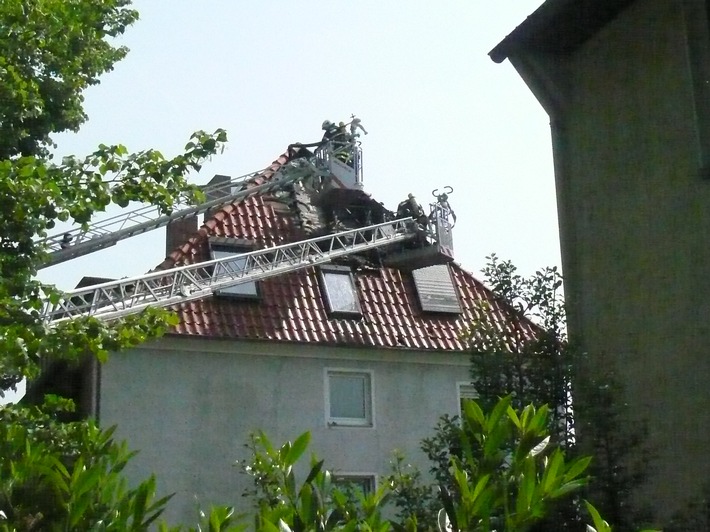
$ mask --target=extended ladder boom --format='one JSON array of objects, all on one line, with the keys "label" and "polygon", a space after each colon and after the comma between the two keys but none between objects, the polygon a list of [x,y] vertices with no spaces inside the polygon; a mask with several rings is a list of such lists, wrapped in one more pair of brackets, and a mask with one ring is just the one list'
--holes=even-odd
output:
[{"label": "extended ladder boom", "polygon": [[63,299],[57,303],[46,302],[43,311],[44,320],[52,325],[80,316],[94,316],[108,320],[139,312],[149,306],[164,307],[206,297],[220,289],[285,273],[328,262],[335,258],[385,246],[413,238],[417,235],[417,228],[413,218],[403,218],[397,220],[341,232],[335,234],[269,248],[235,256],[225,257],[187,266],[153,272],[142,276],[104,283],[65,293]]},{"label": "extended ladder boom", "polygon": [[185,202],[177,204],[175,212],[168,214],[161,214],[157,207],[153,205],[143,206],[131,211],[101,221],[95,224],[90,225],[88,229],[76,228],[48,237],[42,241],[47,247],[50,253],[43,267],[54,265],[116,244],[118,241],[162,227],[173,221],[204,213],[214,208],[255,195],[276,190],[310,176],[321,176],[326,175],[314,163],[302,157],[284,165],[268,183],[233,191],[235,187],[243,186],[256,176],[251,174],[202,188],[208,200],[198,205],[191,205]]}]

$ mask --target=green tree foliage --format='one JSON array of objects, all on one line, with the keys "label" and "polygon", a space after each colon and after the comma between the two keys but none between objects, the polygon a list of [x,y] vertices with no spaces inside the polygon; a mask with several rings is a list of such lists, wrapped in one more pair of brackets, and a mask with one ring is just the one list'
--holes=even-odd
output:
[{"label": "green tree foliage", "polygon": [[0,160],[20,155],[46,155],[52,133],[70,130],[75,132],[87,118],[83,110],[83,92],[87,87],[98,83],[100,75],[111,70],[114,64],[126,55],[127,48],[113,45],[110,38],[118,36],[139,17],[137,12],[129,8],[130,0],[4,0],[0,5],[0,131]]},{"label": "green tree foliage", "polygon": [[[480,321],[472,325],[469,337],[472,351],[471,377],[482,404],[488,405],[507,393],[513,394],[516,407],[530,403],[551,405],[550,430],[555,440],[568,449],[570,454],[589,453],[595,457],[589,471],[596,479],[587,489],[587,496],[595,500],[603,514],[621,531],[637,530],[640,522],[644,521],[645,513],[632,505],[633,490],[642,483],[648,467],[650,452],[644,443],[647,430],[645,424],[630,422],[623,398],[623,387],[615,377],[613,360],[601,354],[594,354],[597,359],[593,371],[589,370],[588,356],[568,340],[566,329],[566,314],[562,290],[562,278],[556,268],[543,268],[530,277],[520,276],[512,263],[491,255],[483,271],[485,281],[501,299],[511,305],[520,317],[535,323],[541,329],[532,337],[526,337],[513,329],[502,334],[494,330],[485,313]],[[560,529],[576,529],[576,508],[568,508],[555,518]]]},{"label": "green tree foliage", "polygon": [[[569,342],[566,333],[566,317],[562,291],[562,279],[556,268],[545,268],[528,278],[520,276],[512,263],[491,255],[483,271],[486,282],[515,319],[503,332],[483,303],[477,322],[471,324],[467,336],[471,350],[471,379],[478,395],[478,402],[484,410],[492,409],[503,396],[510,396],[512,408],[519,410],[530,404],[551,406],[546,417],[551,440],[573,457],[583,452],[595,456],[589,471],[596,481],[585,488],[585,494],[598,503],[602,513],[622,531],[637,530],[636,523],[643,522],[643,514],[633,510],[631,503],[633,489],[641,483],[650,456],[644,444],[645,426],[630,424],[626,419],[626,407],[621,399],[621,386],[614,377],[612,360],[605,364],[606,372],[585,375],[583,379],[576,378],[578,368],[586,363],[586,355]],[[422,441],[422,449],[431,463],[430,473],[438,485],[453,486],[455,482],[450,466],[451,460],[460,460],[462,451],[458,438],[459,420],[444,415],[439,421],[431,437]],[[436,487],[422,484],[420,472],[403,467],[403,461],[394,463],[394,474],[400,485],[395,500],[401,511],[413,513],[419,520],[430,525],[434,520],[432,506],[436,496]],[[548,514],[548,521],[538,524],[540,530],[581,530],[580,505],[569,500]],[[580,451],[577,440],[579,433],[586,436],[587,445]]]},{"label": "green tree foliage", "polygon": [[453,482],[440,483],[434,498],[420,481],[419,473],[402,466],[403,457],[397,457],[393,474],[388,479],[402,524],[393,523],[393,530],[499,532],[551,531],[557,529],[558,507],[576,506],[575,521],[578,529],[588,532],[612,532],[612,528],[593,505],[579,497],[593,478],[588,474],[592,456],[569,458],[567,449],[554,443],[549,427],[550,409],[546,406],[535,408],[532,404],[518,410],[512,406],[513,397],[507,396],[498,401],[488,413],[474,400],[465,400],[462,409],[462,417],[449,427],[450,446],[456,450],[449,455],[449,468]]},{"label": "green tree foliage", "polygon": [[[51,396],[43,409],[36,407],[0,408],[0,531],[82,532],[89,530],[122,532],[147,530],[156,523],[170,497],[156,498],[156,480],[153,476],[129,488],[122,471],[135,453],[128,451],[126,444],[116,442],[113,437],[114,429],[101,430],[91,421],[59,422],[55,414],[72,407],[72,402]],[[176,527],[170,531],[230,531],[234,522],[233,510],[223,507],[213,507],[208,514],[202,514],[197,528]],[[162,523],[161,530],[169,529]]]},{"label": "green tree foliage", "polygon": [[144,201],[156,204],[164,213],[170,211],[177,197],[200,198],[200,191],[187,181],[188,172],[199,169],[205,159],[220,150],[227,136],[221,129],[212,134],[194,133],[182,154],[167,159],[155,149],[132,154],[123,146],[99,146],[95,152],[85,157],[67,157],[59,164],[53,164],[47,156],[51,133],[77,129],[85,119],[82,91],[126,54],[126,49],[112,46],[109,38],[121,34],[138,16],[126,0],[10,0],[0,5],[0,219],[0,345],[3,355],[0,359],[0,374],[5,388],[24,377],[33,378],[38,374],[40,360],[46,357],[60,357],[73,360],[89,355],[104,358],[107,352],[134,345],[164,331],[169,322],[165,313],[148,312],[143,316],[109,326],[95,320],[81,319],[49,330],[39,317],[44,299],[57,299],[62,295],[51,286],[44,286],[33,278],[45,257],[41,239],[60,222],[70,221],[84,226],[112,203],[125,206],[131,201]]},{"label": "green tree foliage", "polygon": [[[569,458],[564,448],[554,443],[549,428],[550,408],[530,405],[518,410],[512,406],[513,398],[508,396],[498,400],[490,411],[485,411],[474,400],[466,400],[462,409],[462,417],[453,430],[453,438],[460,453],[451,457],[449,465],[454,482],[450,485],[440,485],[433,508],[435,518],[431,521],[419,521],[417,514],[399,506],[398,520],[383,519],[383,507],[392,497],[397,498],[401,489],[413,486],[395,473],[373,493],[367,494],[344,489],[334,481],[335,476],[312,454],[308,469],[302,463],[311,435],[307,432],[277,448],[263,432],[254,433],[246,445],[250,457],[237,463],[253,484],[242,494],[253,501],[253,529],[257,532],[323,532],[327,531],[400,532],[434,531],[443,532],[522,532],[545,529],[557,503],[570,500],[580,508],[579,525],[589,532],[612,532],[612,528],[592,504],[579,498],[581,491],[592,479],[587,473],[592,457]],[[235,519],[230,508],[213,509],[211,521],[204,517],[202,530],[250,530],[243,519]],[[412,497],[427,495],[420,492],[409,492]],[[396,462],[402,466],[403,457]]]},{"label": "green tree foliage", "polygon": [[337,486],[333,474],[324,467],[324,461],[311,456],[310,467],[302,483],[297,482],[296,464],[306,451],[310,441],[310,435],[307,431],[291,442],[286,442],[280,447],[274,447],[265,434],[260,432],[252,435],[248,447],[251,457],[238,463],[244,473],[250,476],[254,487],[243,494],[253,500],[255,513],[254,530],[261,532],[309,532],[344,531],[383,532],[391,530],[391,524],[382,517],[381,510],[387,499],[385,487],[381,487],[373,493],[365,494]]},{"label": "green tree foliage", "polygon": [[[502,261],[494,254],[486,258],[488,262],[483,271],[485,281],[504,304],[509,306],[516,317],[515,325],[503,332],[497,327],[490,312],[479,312],[480,319],[471,324],[467,337],[471,351],[471,377],[481,404],[487,407],[496,403],[499,397],[511,394],[514,407],[521,408],[529,404],[545,404],[553,406],[548,417],[550,431],[557,443],[568,447],[574,442],[574,423],[571,388],[574,352],[567,340],[564,303],[562,295],[562,279],[556,268],[545,268],[528,278],[520,276],[511,261]],[[538,327],[532,334],[523,324],[532,322]]]},{"label": "green tree foliage", "polygon": [[[408,518],[417,522],[420,530],[440,530],[504,531],[548,530],[547,524],[561,502],[565,504],[577,504],[577,499],[572,496],[590,481],[586,473],[591,457],[567,459],[563,448],[553,443],[549,429],[550,410],[545,406],[536,409],[531,404],[519,410],[512,406],[513,398],[508,396],[498,400],[488,414],[473,400],[465,400],[462,410],[462,418],[447,425],[447,450],[444,454],[449,463],[446,475],[441,474],[441,463],[435,463],[433,470],[440,473],[438,487],[426,491],[416,478],[413,483],[411,476],[419,473],[409,471],[395,470],[390,480],[401,520]],[[431,509],[438,507],[444,510],[433,514]]]},{"label": "green tree foliage", "polygon": [[[508,396],[499,400],[487,416],[476,402],[464,400],[461,426],[455,430],[455,437],[462,453],[451,460],[451,470],[454,481],[453,486],[440,486],[447,527],[454,531],[527,531],[550,515],[552,504],[563,498],[567,498],[587,483],[590,478],[583,476],[592,457],[567,460],[562,449],[552,444],[548,427],[550,410],[545,406],[538,408],[529,405],[518,411],[511,406],[512,397]],[[445,520],[442,514],[438,522]]]},{"label": "green tree foliage", "polygon": [[223,130],[211,135],[201,132],[194,134],[184,153],[168,160],[154,149],[131,155],[123,146],[101,146],[92,154],[83,158],[67,158],[57,166],[36,155],[0,160],[0,321],[3,356],[0,360],[0,372],[9,384],[23,377],[35,378],[39,370],[39,361],[46,357],[74,360],[90,355],[103,359],[107,352],[133,346],[165,330],[167,313],[151,311],[115,324],[106,324],[94,319],[77,319],[50,329],[41,320],[40,313],[44,300],[61,298],[61,293],[54,288],[40,283],[33,278],[45,258],[45,252],[40,239],[60,221],[70,221],[84,225],[112,203],[124,206],[131,201],[153,202],[164,212],[169,212],[177,196],[184,195],[196,199],[201,192],[187,182],[187,173],[199,169],[204,159],[214,153],[227,138]]},{"label": "green tree foliage", "polygon": [[[132,455],[124,445],[114,442],[112,429],[101,431],[93,422],[61,423],[51,414],[34,407],[28,408],[0,408],[0,530],[45,531],[58,531],[99,529],[109,531],[144,530],[160,515],[167,498],[155,500],[155,479],[151,477],[130,490],[121,472]],[[54,405],[71,407],[56,400]]]},{"label": "green tree foliage", "polygon": [[[394,457],[391,463],[392,470],[387,480],[392,490],[391,500],[396,509],[396,513],[400,521],[415,523],[418,530],[429,531],[437,529],[439,512],[443,506],[438,496],[439,492],[439,485],[443,483],[437,479],[437,484],[428,483],[419,469],[406,462],[406,457],[400,452],[395,450]],[[441,455],[441,460],[450,463],[451,457],[445,452]],[[451,481],[451,475],[446,475],[445,486],[453,485]],[[431,469],[441,470],[439,463]],[[454,441],[453,429],[450,435],[450,441]],[[452,429],[458,426],[451,424]]]},{"label": "green tree foliage", "polygon": [[424,530],[487,532],[525,532],[546,517],[556,501],[574,496],[590,479],[585,473],[591,458],[566,459],[563,449],[551,443],[548,427],[549,408],[528,406],[518,411],[511,406],[512,397],[504,397],[487,414],[473,401],[466,402],[461,423],[454,434],[461,453],[450,462],[454,484],[442,487],[436,499],[436,517],[432,523],[420,522],[413,513],[400,515],[400,522],[383,520],[381,509],[391,494],[390,489],[399,490],[403,484],[396,477],[372,494],[350,493],[338,487],[323,461],[312,456],[309,468],[304,470],[304,481],[298,482],[299,461],[306,451],[310,438],[308,432],[279,447],[274,447],[263,433],[254,433],[248,446],[250,458],[239,463],[241,470],[251,478],[253,485],[245,494],[254,501],[254,531],[393,531],[398,532]]},{"label": "green tree foliage", "polygon": [[[0,3],[0,386],[4,391],[24,378],[35,379],[42,369],[60,360],[73,365],[92,357],[103,361],[109,352],[131,347],[165,332],[174,319],[168,312],[152,310],[111,324],[83,317],[52,327],[41,320],[42,303],[62,297],[61,292],[34,279],[47,254],[41,240],[62,221],[84,226],[113,203],[123,207],[132,201],[154,203],[163,212],[169,212],[179,196],[198,199],[201,193],[186,180],[189,172],[198,170],[205,159],[218,152],[227,138],[224,131],[194,133],[182,153],[168,159],[155,149],[131,154],[124,146],[101,146],[86,157],[69,157],[56,164],[50,158],[51,134],[78,128],[85,120],[82,92],[126,54],[126,49],[112,45],[112,39],[138,18],[127,0],[8,0]],[[0,530],[144,530],[159,514],[166,500],[154,498],[155,481],[151,479],[129,489],[119,474],[132,454],[112,439],[112,430],[102,431],[91,422],[59,423],[57,419],[73,408],[72,402],[55,398],[33,407],[0,406]]]}]

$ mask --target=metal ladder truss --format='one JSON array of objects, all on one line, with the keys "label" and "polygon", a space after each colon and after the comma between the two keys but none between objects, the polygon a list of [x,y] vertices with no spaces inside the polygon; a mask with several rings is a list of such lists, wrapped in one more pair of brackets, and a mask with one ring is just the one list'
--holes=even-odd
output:
[{"label": "metal ladder truss", "polygon": [[62,299],[56,304],[46,301],[42,312],[45,322],[54,325],[75,317],[90,316],[110,320],[138,312],[150,306],[163,307],[199,299],[210,295],[220,289],[293,271],[328,262],[335,258],[385,246],[413,238],[418,232],[413,218],[403,218],[397,220],[346,231],[289,244],[268,248],[234,256],[224,257],[192,265],[154,272],[141,276],[103,283],[65,293]]},{"label": "metal ladder truss", "polygon": [[47,267],[115,245],[118,241],[162,227],[173,221],[204,213],[211,209],[258,194],[267,193],[298,181],[309,176],[324,176],[325,173],[308,160],[301,158],[288,163],[280,168],[272,179],[267,183],[236,191],[234,187],[241,187],[260,175],[261,171],[204,187],[203,191],[209,200],[198,205],[191,205],[184,201],[175,205],[176,209],[170,214],[161,214],[157,207],[153,205],[142,206],[134,210],[91,224],[88,229],[74,228],[46,238],[38,242],[45,244],[49,251],[49,257],[42,267]]}]

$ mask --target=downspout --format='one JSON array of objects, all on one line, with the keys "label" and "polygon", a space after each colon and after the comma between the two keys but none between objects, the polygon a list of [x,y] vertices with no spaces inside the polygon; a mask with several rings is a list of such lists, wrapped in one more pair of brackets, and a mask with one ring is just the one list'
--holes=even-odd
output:
[{"label": "downspout", "polygon": [[540,52],[514,51],[508,58],[550,118],[551,141],[552,145],[558,218],[558,229],[561,252],[562,268],[565,279],[565,301],[568,313],[568,329],[576,340],[581,340],[581,315],[578,311],[576,297],[577,290],[570,284],[579,271],[575,255],[571,252],[577,232],[573,206],[569,205],[570,167],[569,161],[570,153],[566,123],[570,107],[571,91],[568,81],[571,76],[569,72],[566,55]]},{"label": "downspout", "polygon": [[684,0],[681,2],[685,24],[685,28],[688,72],[690,72],[693,92],[693,105],[695,117],[698,160],[698,176],[703,179],[710,179],[710,46],[709,15],[708,2],[699,2],[695,0]]}]

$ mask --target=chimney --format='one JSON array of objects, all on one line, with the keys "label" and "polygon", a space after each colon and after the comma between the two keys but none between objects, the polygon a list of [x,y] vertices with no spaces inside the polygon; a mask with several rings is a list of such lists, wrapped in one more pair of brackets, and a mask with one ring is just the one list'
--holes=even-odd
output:
[{"label": "chimney", "polygon": [[[198,229],[198,215],[194,215],[172,221],[167,225],[166,236],[166,257],[178,247],[184,244]],[[200,186],[205,194],[205,201],[207,202],[227,196],[231,194],[231,177],[226,175],[216,174],[206,185]],[[213,208],[204,214],[204,222],[213,214]]]},{"label": "chimney", "polygon": [[[215,174],[211,180],[205,185],[201,187],[205,195],[205,199],[207,202],[219,199],[228,196],[232,195],[231,177],[226,175]],[[219,207],[217,206],[205,212],[203,222],[207,221]]]},{"label": "chimney", "polygon": [[230,176],[218,174],[215,174],[211,180],[205,185],[200,187],[205,194],[206,201],[209,201],[223,197],[231,194],[231,187],[229,184],[231,180]]},{"label": "chimney", "polygon": [[182,245],[197,231],[198,225],[198,220],[197,215],[192,215],[187,217],[178,219],[170,222],[166,228],[166,256],[167,256],[178,247]]}]

